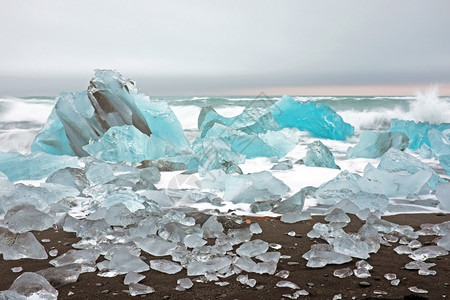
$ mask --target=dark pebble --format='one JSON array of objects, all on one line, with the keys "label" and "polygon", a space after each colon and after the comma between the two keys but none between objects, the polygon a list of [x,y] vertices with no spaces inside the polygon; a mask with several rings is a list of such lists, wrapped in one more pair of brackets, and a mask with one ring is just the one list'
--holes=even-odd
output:
[{"label": "dark pebble", "polygon": [[168,295],[166,295],[162,297],[164,298],[162,299],[166,300],[170,299],[170,296]]},{"label": "dark pebble", "polygon": [[324,274],[324,277],[328,277],[328,274]]},{"label": "dark pebble", "polygon": [[440,212],[435,215],[437,216],[444,216],[447,214],[445,214],[441,212]]},{"label": "dark pebble", "polygon": [[382,279],[379,277],[374,277],[375,282],[376,281],[380,281]]},{"label": "dark pebble", "polygon": [[368,282],[366,281],[362,281],[358,284],[362,287],[369,287],[372,285]]}]

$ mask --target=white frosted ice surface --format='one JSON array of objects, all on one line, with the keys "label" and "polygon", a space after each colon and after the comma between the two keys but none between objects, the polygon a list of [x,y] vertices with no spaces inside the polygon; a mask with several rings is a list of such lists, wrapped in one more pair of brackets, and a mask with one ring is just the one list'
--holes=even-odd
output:
[{"label": "white frosted ice surface", "polygon": [[249,285],[247,286],[254,287],[256,285],[256,281],[257,280],[248,278],[248,275],[240,275],[235,279],[239,282],[244,285]]},{"label": "white frosted ice surface", "polygon": [[256,234],[258,234],[262,233],[262,230],[259,224],[257,223],[252,223],[249,228],[251,232],[251,233]]},{"label": "white frosted ice surface", "polygon": [[188,264],[186,268],[187,268],[187,275],[189,276],[193,276],[204,275],[207,273],[214,273],[227,268],[231,265],[232,261],[230,258],[226,257],[216,257],[204,262],[200,261],[193,261]]},{"label": "white frosted ice surface", "polygon": [[36,273],[42,276],[56,288],[69,284],[77,282],[82,269],[80,265],[75,264],[68,265],[59,267],[53,267],[37,271]]},{"label": "white frosted ice surface", "polygon": [[442,247],[438,246],[427,246],[418,249],[412,252],[412,253],[408,256],[414,260],[419,261],[424,261],[430,258],[435,258],[439,256],[444,256],[449,254],[449,252]]},{"label": "white frosted ice surface", "polygon": [[414,251],[407,245],[401,245],[397,246],[397,247],[393,249],[396,253],[401,255],[402,254],[410,254]]},{"label": "white frosted ice surface", "polygon": [[181,271],[183,267],[179,264],[171,261],[165,260],[150,260],[150,268],[157,271],[168,274],[173,274],[177,273]]},{"label": "white frosted ice surface", "polygon": [[411,286],[413,287],[408,287],[408,290],[414,293],[423,294],[427,294],[428,292],[427,290],[421,289],[415,286]]},{"label": "white frosted ice surface", "polygon": [[358,278],[367,278],[371,276],[370,272],[366,269],[364,268],[358,268],[353,270],[354,275]]},{"label": "white frosted ice surface", "polygon": [[450,251],[450,233],[449,233],[444,236],[437,242],[437,246],[439,246],[447,250],[448,251]]},{"label": "white frosted ice surface", "polygon": [[289,277],[290,273],[290,271],[286,270],[281,270],[275,274],[275,276],[285,279]]},{"label": "white frosted ice surface", "polygon": [[390,281],[397,279],[397,275],[394,273],[386,273],[385,275],[384,273],[384,278],[385,278]]}]

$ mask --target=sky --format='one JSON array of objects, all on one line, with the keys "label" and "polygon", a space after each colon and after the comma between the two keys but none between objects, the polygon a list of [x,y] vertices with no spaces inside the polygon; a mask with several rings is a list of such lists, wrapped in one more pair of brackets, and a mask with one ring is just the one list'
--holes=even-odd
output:
[{"label": "sky", "polygon": [[85,90],[96,69],[116,69],[126,77],[134,79],[141,90],[148,95],[171,95],[258,94],[262,92],[273,94],[410,94],[430,85],[439,85],[442,94],[450,94],[450,0],[388,0],[256,1],[188,1],[46,0],[16,1],[4,1],[0,15],[0,95],[21,96],[56,95],[61,91],[78,91]]}]

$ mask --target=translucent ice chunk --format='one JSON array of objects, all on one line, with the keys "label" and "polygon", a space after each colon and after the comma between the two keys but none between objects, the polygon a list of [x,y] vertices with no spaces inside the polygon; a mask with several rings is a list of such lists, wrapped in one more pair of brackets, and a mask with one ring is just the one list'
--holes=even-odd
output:
[{"label": "translucent ice chunk", "polygon": [[81,266],[77,264],[69,265],[58,267],[53,267],[42,270],[35,272],[39,275],[44,277],[53,287],[57,288],[68,284],[75,283],[78,279],[81,272]]},{"label": "translucent ice chunk", "polygon": [[[88,272],[92,272],[92,266],[94,266],[96,261],[99,255],[96,251],[88,250],[77,250],[71,249],[65,253],[49,262],[53,266],[57,267],[75,264],[81,265],[81,273]],[[96,268],[94,267],[94,272]]]},{"label": "translucent ice chunk", "polygon": [[276,286],[282,288],[284,287],[294,289],[300,289],[300,287],[296,284],[290,281],[284,280],[282,281],[280,281],[276,283]]},{"label": "translucent ice chunk", "polygon": [[339,278],[345,278],[353,275],[353,271],[349,268],[344,268],[342,269],[338,269],[334,270],[333,275]]},{"label": "translucent ice chunk", "polygon": [[448,233],[440,239],[437,243],[437,245],[447,250],[448,251],[450,251],[450,233]]},{"label": "translucent ice chunk", "polygon": [[33,153],[29,155],[23,155],[16,152],[0,152],[0,171],[7,175],[10,181],[27,180],[35,180],[43,178],[49,175],[55,171],[67,167],[78,167],[78,161],[77,157],[52,155],[41,152]]},{"label": "translucent ice chunk", "polygon": [[220,270],[226,269],[230,267],[232,261],[230,258],[226,257],[214,257],[204,262],[198,261],[194,261],[190,262],[187,266],[187,275],[189,276],[193,276],[204,275],[207,273],[214,273]]},{"label": "translucent ice chunk", "polygon": [[127,273],[124,279],[124,284],[127,285],[134,284],[139,282],[145,278],[147,276],[139,274],[135,272],[132,271]]},{"label": "translucent ice chunk", "polygon": [[304,159],[305,166],[314,167],[323,167],[327,168],[340,169],[335,163],[333,154],[331,152],[321,141],[318,140],[308,145],[307,150],[308,148],[306,155]]},{"label": "translucent ice chunk", "polygon": [[450,154],[446,154],[448,155],[443,155],[439,156],[439,161],[441,165],[447,173],[449,176],[450,174]]},{"label": "translucent ice chunk", "polygon": [[89,182],[86,177],[82,169],[68,167],[57,171],[48,176],[46,180],[47,183],[54,183],[62,185],[70,186],[76,188],[78,191],[82,192],[85,188],[89,187]]},{"label": "translucent ice chunk", "polygon": [[439,256],[444,256],[449,254],[449,252],[442,247],[438,246],[427,246],[418,249],[412,252],[412,253],[408,256],[414,260],[419,261],[424,261],[430,258],[435,258]]},{"label": "translucent ice chunk", "polygon": [[383,194],[389,197],[406,197],[411,194],[418,194],[422,188],[429,180],[433,174],[431,170],[419,170],[413,174],[406,172],[399,172],[387,171],[375,168],[369,163],[364,170],[364,176],[357,181],[362,190],[369,193],[374,193]]},{"label": "translucent ice chunk", "polygon": [[357,268],[353,270],[354,275],[358,278],[367,278],[371,276],[369,271],[367,269],[363,268]]},{"label": "translucent ice chunk", "polygon": [[219,236],[224,233],[223,232],[224,229],[222,224],[221,223],[217,221],[217,216],[210,216],[206,222],[202,225],[203,233],[204,237],[207,238],[214,238]]},{"label": "translucent ice chunk", "polygon": [[50,216],[30,205],[20,205],[12,208],[8,210],[4,217],[5,222],[9,228],[19,233],[35,230],[42,231],[51,227],[54,223],[54,219]]},{"label": "translucent ice chunk", "polygon": [[179,291],[183,291],[189,289],[193,286],[193,282],[188,278],[182,278],[177,280],[177,287],[175,289]]},{"label": "translucent ice chunk", "polygon": [[285,223],[296,223],[300,221],[309,220],[311,219],[311,213],[309,212],[289,212],[291,213],[286,213],[282,215],[280,220]]},{"label": "translucent ice chunk", "polygon": [[385,278],[390,281],[393,280],[397,279],[397,275],[394,273],[386,273],[385,275],[384,273],[384,278]]},{"label": "translucent ice chunk", "polygon": [[377,168],[381,170],[392,172],[396,172],[405,171],[409,173],[414,174],[421,170],[428,171],[432,174],[430,178],[427,182],[431,189],[436,189],[437,184],[444,182],[444,180],[432,170],[429,166],[422,162],[418,159],[406,153],[394,148],[390,148],[386,153],[381,156],[380,162]]},{"label": "translucent ice chunk", "polygon": [[130,295],[133,296],[143,295],[150,294],[155,292],[155,289],[149,286],[137,283],[131,283],[129,286]]},{"label": "translucent ice chunk", "polygon": [[438,156],[446,155],[450,155],[450,127],[449,125],[449,129],[442,131],[435,129],[434,128],[428,131],[428,136],[432,150]]},{"label": "translucent ice chunk", "polygon": [[122,161],[137,162],[145,160],[157,159],[166,156],[174,156],[176,152],[172,144],[153,135],[149,136],[143,133],[133,126],[129,125],[110,127],[107,132],[97,141],[92,141],[87,145],[83,146],[83,148],[86,152],[100,160],[118,162]]},{"label": "translucent ice chunk", "polygon": [[267,252],[267,251],[269,247],[267,242],[257,239],[255,240],[249,241],[243,244],[237,249],[236,248],[236,253],[241,256],[253,257],[264,253]]},{"label": "translucent ice chunk", "polygon": [[152,255],[157,256],[163,256],[170,255],[177,245],[174,243],[167,241],[160,237],[155,235],[151,235],[145,238],[138,238],[134,240],[135,244],[144,251]]},{"label": "translucent ice chunk", "polygon": [[347,152],[346,158],[374,158],[379,157],[392,147],[403,151],[403,150],[407,148],[409,144],[409,138],[405,133],[401,132],[384,132],[366,131],[361,134],[358,144],[353,148],[350,147]]},{"label": "translucent ice chunk", "polygon": [[19,294],[24,296],[28,299],[37,299],[56,300],[58,296],[58,291],[43,277],[35,273],[25,272],[17,278],[9,288],[10,291],[14,291]]},{"label": "translucent ice chunk", "polygon": [[406,133],[410,140],[409,149],[416,150],[420,148],[422,144],[426,144],[430,147],[430,141],[428,136],[428,132],[432,129],[443,131],[450,128],[450,123],[444,123],[437,125],[426,122],[420,122],[416,123],[413,121],[409,121],[394,119],[392,118],[389,131],[401,131]]},{"label": "translucent ice chunk", "polygon": [[338,253],[331,251],[325,251],[315,250],[311,249],[311,250],[304,254],[302,257],[308,260],[307,267],[316,268],[320,268],[325,266],[328,264],[342,264],[348,262],[352,260],[351,256]]},{"label": "translucent ice chunk", "polygon": [[5,238],[5,244],[2,240],[0,243],[0,250],[3,254],[3,260],[16,260],[24,258],[39,259],[47,259],[48,257],[44,247],[42,246],[31,232],[27,232],[16,235],[17,236],[13,235],[9,232],[4,232],[0,231],[0,237]]},{"label": "translucent ice chunk", "polygon": [[328,216],[325,217],[325,221],[330,222],[344,223],[348,223],[351,221],[350,219],[342,209],[336,208],[326,215]]},{"label": "translucent ice chunk", "polygon": [[147,271],[149,270],[149,266],[138,257],[131,254],[126,248],[121,248],[115,251],[110,260],[109,268],[113,270],[117,270],[119,274],[125,274],[132,271],[137,273]]},{"label": "translucent ice chunk", "polygon": [[150,268],[157,271],[168,274],[174,274],[179,272],[182,270],[182,266],[179,264],[171,261],[165,260],[150,260]]},{"label": "translucent ice chunk", "polygon": [[310,101],[299,102],[294,100],[292,97],[285,95],[277,102],[270,107],[273,117],[277,121],[281,128],[291,127],[310,132],[313,136],[321,138],[328,138],[338,140],[343,140],[349,136],[353,135],[354,129],[350,124],[345,123],[341,117],[336,112],[326,105]]},{"label": "translucent ice chunk", "polygon": [[250,279],[249,280],[248,275],[240,275],[235,279],[239,282],[244,285],[249,285],[247,286],[254,287],[256,284],[256,280],[254,279]]},{"label": "translucent ice chunk", "polygon": [[414,293],[425,294],[429,293],[428,292],[427,290],[422,289],[415,287],[417,286],[411,286],[413,287],[409,287],[408,290]]}]

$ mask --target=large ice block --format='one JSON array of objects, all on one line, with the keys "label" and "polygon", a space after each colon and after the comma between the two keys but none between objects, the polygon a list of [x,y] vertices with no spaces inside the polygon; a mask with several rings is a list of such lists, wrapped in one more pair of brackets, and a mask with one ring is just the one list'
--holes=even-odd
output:
[{"label": "large ice block", "polygon": [[7,175],[10,181],[27,180],[34,180],[43,178],[49,175],[55,171],[67,167],[78,167],[78,160],[76,157],[68,156],[51,155],[51,154],[40,152],[33,153],[29,155],[25,155],[15,152],[0,152],[0,171]]},{"label": "large ice block", "polygon": [[406,133],[410,141],[409,148],[413,150],[417,150],[424,144],[431,146],[430,141],[428,135],[429,130],[434,129],[441,131],[450,129],[450,123],[435,124],[431,124],[427,122],[420,122],[416,123],[413,121],[409,121],[396,119],[392,119],[391,122],[389,131],[398,131]]},{"label": "large ice block", "polygon": [[380,156],[392,147],[396,148],[402,151],[408,147],[409,142],[409,138],[405,133],[401,132],[391,131],[393,132],[384,132],[366,131],[361,134],[359,142],[353,148],[351,147],[348,148],[346,158],[375,158]]},{"label": "large ice block", "polygon": [[304,162],[306,166],[315,167],[323,167],[327,168],[340,169],[335,163],[333,154],[331,152],[321,141],[317,140],[308,145],[308,149],[305,157]]},{"label": "large ice block", "polygon": [[35,273],[29,272],[25,272],[18,277],[9,288],[10,291],[14,291],[20,295],[24,296],[28,299],[35,299],[56,300],[58,297],[58,291],[43,277]]},{"label": "large ice block", "polygon": [[297,128],[302,131],[309,131],[313,136],[321,138],[326,138],[338,140],[343,140],[352,135],[353,135],[354,129],[351,125],[343,121],[342,117],[329,107],[323,104],[310,101],[299,102],[294,100],[292,97],[285,95],[277,102],[270,107],[273,116],[281,128]]},{"label": "large ice block", "polygon": [[396,172],[405,171],[409,173],[414,174],[421,170],[424,170],[432,174],[427,183],[431,189],[436,189],[438,183],[446,182],[435,172],[429,166],[418,159],[406,153],[394,148],[390,148],[386,153],[381,156],[380,162],[377,168],[381,170],[392,172]]},{"label": "large ice block", "polygon": [[124,161],[133,162],[140,162],[144,160],[152,160],[167,156],[173,156],[177,153],[172,144],[153,135],[148,136],[140,131],[135,127],[131,125],[125,125],[123,126],[117,126],[109,128],[107,132],[97,141],[92,140],[89,144],[82,147],[86,152],[100,160],[116,162]]},{"label": "large ice block", "polygon": [[[87,152],[82,148],[91,141],[96,141],[101,137],[112,127],[127,125],[132,125],[144,135],[153,136],[172,144],[178,151],[189,150],[190,146],[182,130],[181,125],[173,112],[165,102],[150,101],[148,97],[138,92],[134,82],[125,78],[116,71],[108,70],[97,70],[86,92],[72,93],[62,93],[57,97],[54,111],[51,115],[46,125],[33,142],[32,149],[43,151],[54,154],[75,154],[79,156],[86,156]],[[66,145],[70,144],[70,150]]]},{"label": "large ice block", "polygon": [[437,156],[446,155],[450,155],[450,129],[449,129],[442,131],[432,128],[434,129],[432,129],[428,131],[428,135],[431,147],[433,151]]}]

